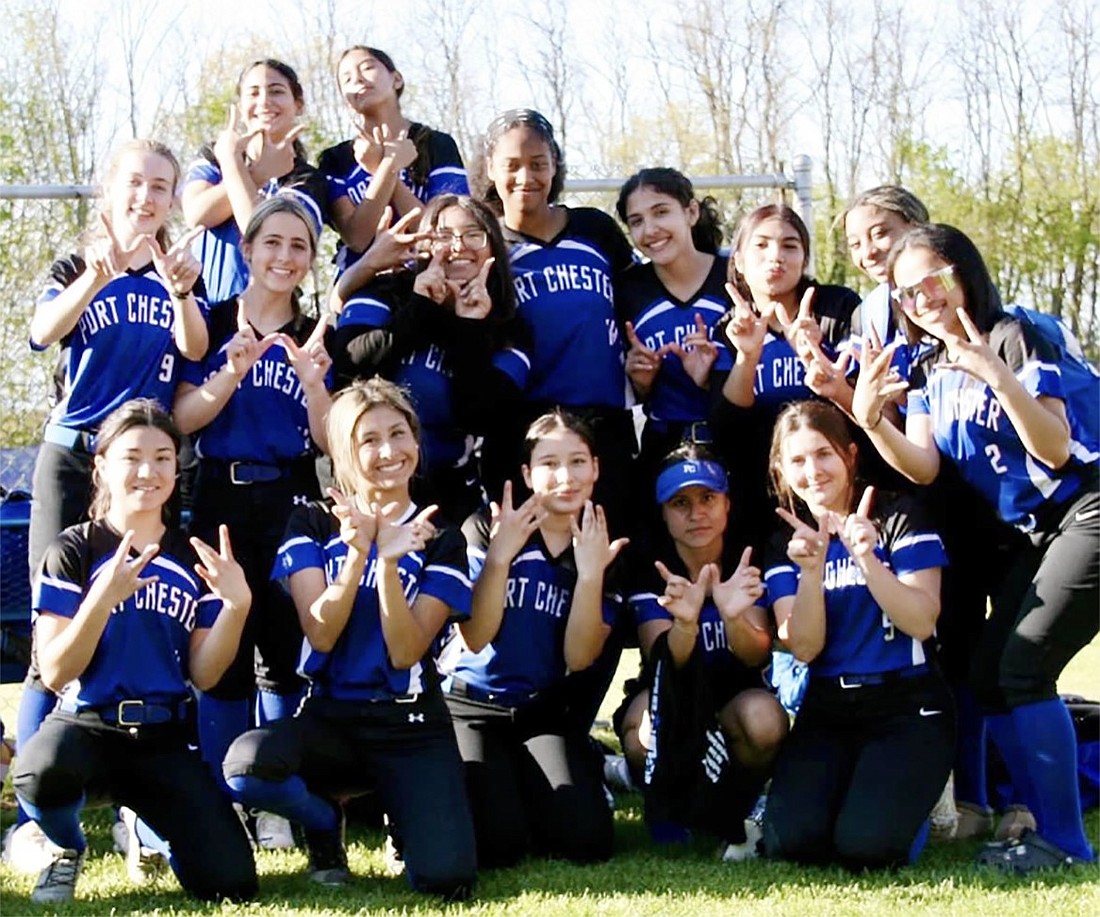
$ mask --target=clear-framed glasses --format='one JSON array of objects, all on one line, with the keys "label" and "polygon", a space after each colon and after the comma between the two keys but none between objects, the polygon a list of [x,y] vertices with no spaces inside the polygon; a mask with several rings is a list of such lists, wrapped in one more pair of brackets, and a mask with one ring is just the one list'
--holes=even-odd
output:
[{"label": "clear-framed glasses", "polygon": [[950,265],[928,274],[912,285],[894,288],[891,292],[892,297],[904,310],[915,311],[917,295],[922,293],[927,302],[944,298],[957,284],[956,268]]},{"label": "clear-framed glasses", "polygon": [[468,229],[461,232],[453,232],[444,230],[433,232],[431,239],[432,250],[443,250],[459,248],[465,248],[471,251],[480,251],[488,245],[488,233],[482,229]]}]

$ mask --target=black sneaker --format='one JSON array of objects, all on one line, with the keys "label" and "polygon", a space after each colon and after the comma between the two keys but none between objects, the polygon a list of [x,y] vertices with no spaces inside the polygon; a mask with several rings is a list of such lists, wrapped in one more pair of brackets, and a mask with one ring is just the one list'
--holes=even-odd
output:
[{"label": "black sneaker", "polygon": [[1025,830],[1018,840],[988,844],[979,852],[977,859],[978,865],[991,866],[1005,872],[1025,874],[1038,870],[1078,866],[1085,861],[1066,853],[1049,842],[1033,831]]},{"label": "black sneaker", "polygon": [[309,874],[312,881],[322,885],[336,887],[346,884],[350,877],[344,839],[344,816],[341,808],[338,812],[338,824],[336,828],[328,831],[305,831],[305,838],[309,859]]}]

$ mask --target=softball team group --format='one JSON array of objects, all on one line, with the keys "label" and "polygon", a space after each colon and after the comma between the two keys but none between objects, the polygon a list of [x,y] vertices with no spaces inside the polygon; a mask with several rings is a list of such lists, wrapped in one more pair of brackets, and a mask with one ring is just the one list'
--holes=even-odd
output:
[{"label": "softball team group", "polygon": [[[536,855],[593,863],[614,856],[613,816],[589,730],[625,647],[641,647],[642,665],[613,721],[654,843],[712,835],[729,861],[758,856],[863,869],[912,863],[927,837],[930,812],[953,770],[960,835],[993,835],[979,861],[1015,873],[1094,862],[1079,806],[1073,725],[1055,687],[1062,668],[1096,634],[1100,576],[1100,378],[1060,322],[1002,303],[975,244],[894,185],[866,191],[838,218],[856,265],[880,286],[867,298],[806,276],[811,236],[795,211],[775,203],[743,216],[725,256],[716,208],[673,168],[643,168],[621,187],[616,214],[558,204],[566,167],[551,124],[535,110],[508,110],[490,123],[471,189],[454,140],[402,114],[403,76],[387,53],[358,45],[341,55],[336,74],[357,132],[310,163],[298,138],[304,93],[292,67],[270,59],[246,67],[226,127],[185,172],[164,145],[134,140],[117,149],[102,180],[102,211],[78,251],[55,262],[30,324],[33,348],[60,342],[59,387],[35,470],[31,544],[35,657],[21,700],[13,775],[23,833],[41,838],[36,902],[71,900],[87,850],[79,813],[92,802],[118,805],[129,872],[136,881],[167,860],[185,890],[201,898],[250,899],[259,889],[248,829],[266,847],[297,825],[314,881],[337,887],[350,879],[343,832],[349,799],[371,795],[387,826],[387,860],[415,889],[455,900],[472,894],[477,872]],[[340,235],[336,281],[318,322],[298,304],[325,223]],[[1011,812],[996,825],[986,781],[987,733],[1012,777]],[[198,461],[186,516],[178,485],[184,434]],[[178,195],[190,231],[173,246],[164,229]]]}]

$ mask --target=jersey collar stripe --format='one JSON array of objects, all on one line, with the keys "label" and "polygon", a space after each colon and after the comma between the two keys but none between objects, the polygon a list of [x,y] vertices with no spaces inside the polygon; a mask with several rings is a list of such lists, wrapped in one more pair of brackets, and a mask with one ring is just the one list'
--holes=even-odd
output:
[{"label": "jersey collar stripe", "polygon": [[525,256],[540,250],[540,247],[532,243],[520,243],[513,248],[511,254],[511,259],[514,264]]},{"label": "jersey collar stripe", "polygon": [[81,594],[83,590],[77,585],[73,583],[53,577],[42,575],[39,579],[39,586],[47,586],[61,590]]},{"label": "jersey collar stripe", "polygon": [[628,602],[655,601],[658,599],[657,594],[653,592],[640,592],[636,593],[628,594]]},{"label": "jersey collar stripe", "polygon": [[[314,539],[302,536],[298,536],[285,541],[279,548],[280,553],[290,550],[300,545],[307,544],[315,544]],[[327,548],[334,542],[338,542],[340,538],[336,537],[324,546]]]},{"label": "jersey collar stripe", "polygon": [[765,572],[765,580],[768,580],[774,577],[784,575],[797,574],[797,569],[792,565],[784,565],[780,566],[774,567]]},{"label": "jersey collar stripe", "polygon": [[424,570],[425,574],[432,573],[437,573],[449,576],[457,580],[467,588],[472,588],[472,584],[469,578],[458,570],[451,567],[435,564],[431,564]]},{"label": "jersey collar stripe", "polygon": [[513,560],[513,564],[521,562],[540,561],[544,560],[544,555],[542,551],[536,548],[525,552],[519,555]]},{"label": "jersey collar stripe", "polygon": [[529,357],[522,351],[513,347],[508,347],[507,351],[513,354],[524,363],[526,367],[530,370],[531,364]]},{"label": "jersey collar stripe", "polygon": [[572,249],[585,252],[597,258],[605,265],[609,265],[608,259],[599,251],[591,246],[579,241],[571,239],[565,239],[560,244],[561,249]]},{"label": "jersey collar stripe", "polygon": [[942,541],[939,535],[932,533],[925,534],[906,536],[899,538],[893,545],[891,550],[896,551],[900,549],[923,543],[934,543],[942,545]]},{"label": "jersey collar stripe", "polygon": [[195,590],[199,590],[199,585],[195,575],[174,561],[164,557],[156,556],[151,559],[151,565],[170,570],[186,580]]},{"label": "jersey collar stripe", "polygon": [[352,305],[369,305],[383,310],[388,313],[391,312],[390,306],[380,300],[364,296],[353,296],[346,301],[344,307],[346,309]]},{"label": "jersey collar stripe", "polygon": [[454,175],[467,176],[467,172],[464,168],[456,166],[442,166],[433,168],[429,174],[433,177],[439,175],[443,175],[447,174]]}]

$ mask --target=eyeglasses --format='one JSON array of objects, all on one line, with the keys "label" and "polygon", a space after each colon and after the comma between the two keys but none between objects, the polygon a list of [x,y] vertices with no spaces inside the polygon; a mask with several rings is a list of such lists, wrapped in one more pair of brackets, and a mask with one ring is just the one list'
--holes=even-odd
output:
[{"label": "eyeglasses", "polygon": [[893,289],[891,293],[892,298],[904,309],[915,311],[917,294],[923,294],[926,301],[944,298],[957,285],[956,268],[950,265],[930,273],[912,285]]},{"label": "eyeglasses", "polygon": [[457,247],[463,247],[471,251],[480,251],[488,245],[488,234],[485,230],[477,229],[471,229],[460,232],[437,231],[433,233],[431,239],[432,250],[442,250],[453,249]]}]

